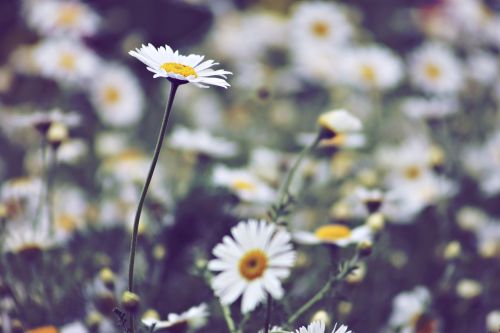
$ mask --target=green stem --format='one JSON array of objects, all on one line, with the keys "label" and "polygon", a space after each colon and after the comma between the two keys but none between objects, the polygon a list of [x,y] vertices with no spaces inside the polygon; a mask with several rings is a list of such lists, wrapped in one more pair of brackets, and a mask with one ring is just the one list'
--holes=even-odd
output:
[{"label": "green stem", "polygon": [[51,154],[49,156],[51,160],[47,162],[46,171],[46,204],[48,221],[50,234],[53,237],[55,233],[55,226],[53,200],[53,186],[55,169],[57,165],[57,155],[56,157],[57,150],[53,149]]},{"label": "green stem", "polygon": [[222,309],[224,318],[227,326],[230,333],[236,333],[236,326],[232,318],[230,309],[228,306],[221,303],[220,304],[220,305]]},{"label": "green stem", "polygon": [[270,324],[272,308],[272,298],[271,294],[268,294],[267,305],[267,310],[264,327],[264,333],[268,333],[270,328]]},{"label": "green stem", "polygon": [[299,155],[297,159],[289,170],[287,174],[284,182],[280,188],[278,194],[278,204],[283,204],[286,197],[289,192],[289,188],[293,179],[295,174],[303,160],[309,153],[315,149],[321,140],[321,135],[319,134],[312,143],[304,149],[302,151]]},{"label": "green stem", "polygon": [[[159,135],[157,141],[153,157],[144,187],[143,187],[134,220],[133,231],[130,248],[129,268],[128,275],[128,291],[133,292],[134,281],[133,283],[134,273],[135,255],[137,243],[139,224],[142,210],[148,190],[160,153],[172,107],[173,102],[179,83],[171,80],[171,87],[169,99],[165,111]],[[134,320],[132,313],[130,316],[130,332],[135,333]]]},{"label": "green stem", "polygon": [[331,276],[325,285],[307,302],[294,313],[290,317],[287,322],[287,326],[292,326],[298,318],[322,299],[323,299],[330,290],[332,286],[335,282],[344,280],[355,268],[358,260],[358,253],[335,275]]}]

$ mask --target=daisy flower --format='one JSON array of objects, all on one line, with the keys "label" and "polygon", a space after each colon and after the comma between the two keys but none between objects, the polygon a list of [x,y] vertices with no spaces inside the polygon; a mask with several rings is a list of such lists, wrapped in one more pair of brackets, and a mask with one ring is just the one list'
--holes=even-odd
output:
[{"label": "daisy flower", "polygon": [[180,314],[172,313],[168,314],[168,319],[164,321],[157,320],[153,318],[145,318],[141,320],[146,326],[151,327],[154,323],[154,330],[162,330],[170,328],[172,329],[175,327],[184,327],[186,326],[192,330],[197,329],[205,325],[208,315],[208,310],[206,304],[203,303],[199,305],[192,307],[188,310]]},{"label": "daisy flower", "polygon": [[318,119],[318,123],[325,137],[328,138],[334,137],[339,134],[361,131],[362,127],[361,121],[347,111],[343,109],[337,109],[321,114]]},{"label": "daisy flower", "polygon": [[415,332],[414,329],[418,321],[418,319],[424,315],[431,302],[431,295],[428,289],[421,286],[419,286],[410,291],[400,293],[394,298],[392,306],[392,313],[389,320],[389,326],[392,328],[399,328],[406,329],[405,332]]},{"label": "daisy flower", "polygon": [[207,88],[209,84],[226,88],[230,86],[225,79],[227,75],[232,73],[223,69],[215,70],[210,68],[218,64],[211,60],[203,61],[204,56],[193,54],[186,56],[180,55],[177,50],[174,52],[171,47],[167,45],[157,48],[149,44],[128,53],[145,64],[148,70],[154,73],[154,78],[163,77],[183,83],[194,83],[197,87]]},{"label": "daisy flower", "polygon": [[342,7],[334,3],[320,2],[304,2],[296,7],[294,11],[291,19],[289,28],[291,33],[293,44],[302,45],[307,45],[304,47],[322,48],[331,45],[338,45],[347,42],[351,37],[353,33],[353,28],[346,15]]},{"label": "daisy flower", "polygon": [[459,104],[456,98],[439,96],[439,97],[424,98],[422,97],[411,97],[404,100],[401,106],[401,111],[411,118],[416,119],[441,119],[458,112],[460,108]]},{"label": "daisy flower", "polygon": [[216,259],[211,260],[208,265],[209,269],[220,273],[214,277],[211,285],[223,304],[232,304],[242,294],[241,311],[247,313],[255,309],[257,305],[265,300],[266,292],[276,299],[282,299],[284,292],[280,280],[287,278],[294,263],[296,254],[292,247],[290,234],[286,231],[264,221],[250,220],[241,223],[231,229],[231,236],[225,236],[222,243],[218,244],[213,250]]},{"label": "daisy flower", "polygon": [[225,187],[229,189],[237,195],[240,200],[251,203],[268,203],[274,200],[276,195],[275,190],[268,185],[252,173],[243,169],[230,169],[224,166],[217,166],[213,172],[212,180],[215,185]]},{"label": "daisy flower", "polygon": [[[295,333],[324,333],[325,331],[325,323],[322,321],[315,321],[306,327],[302,327],[295,331]],[[348,326],[344,325],[341,325],[341,326],[337,328],[337,324],[333,327],[332,333],[352,333],[352,331],[348,330]]]},{"label": "daisy flower", "polygon": [[416,50],[410,57],[410,79],[415,86],[430,94],[454,94],[461,90],[464,82],[462,68],[461,64],[451,49],[443,44],[435,43],[427,43]]},{"label": "daisy flower", "polygon": [[173,132],[170,138],[169,146],[175,149],[192,152],[203,154],[217,158],[227,158],[234,157],[238,152],[238,146],[234,143],[222,138],[215,137],[205,130],[193,130],[183,127],[177,127]]},{"label": "daisy flower", "polygon": [[93,77],[96,71],[98,63],[98,59],[95,53],[79,42],[71,40],[59,39],[48,39],[43,41],[36,47],[35,54],[35,62],[40,71],[41,75],[47,78],[55,80],[64,84],[76,85],[81,84]]},{"label": "daisy flower", "polygon": [[323,243],[336,245],[342,247],[363,242],[364,241],[371,241],[373,234],[369,226],[360,226],[352,229],[345,225],[339,224],[327,224],[329,225],[324,225],[316,229],[314,233],[306,231],[295,231],[292,236],[297,243],[308,245],[319,244]]},{"label": "daisy flower", "polygon": [[107,64],[99,67],[99,77],[92,81],[90,90],[91,100],[97,112],[99,118],[103,124],[113,127],[125,127],[134,125],[139,121],[143,113],[144,101],[144,97],[138,81],[134,75],[127,69],[117,64]]},{"label": "daisy flower", "polygon": [[47,36],[59,36],[84,37],[92,36],[96,33],[100,20],[100,18],[92,9],[82,2],[73,0],[66,1],[54,0],[25,0],[24,5],[25,13],[28,25],[41,34]]},{"label": "daisy flower", "polygon": [[352,49],[345,57],[343,69],[347,72],[344,76],[349,84],[357,88],[367,90],[371,89],[384,90],[394,88],[400,82],[403,75],[403,65],[401,60],[388,48],[376,45],[367,47]]}]

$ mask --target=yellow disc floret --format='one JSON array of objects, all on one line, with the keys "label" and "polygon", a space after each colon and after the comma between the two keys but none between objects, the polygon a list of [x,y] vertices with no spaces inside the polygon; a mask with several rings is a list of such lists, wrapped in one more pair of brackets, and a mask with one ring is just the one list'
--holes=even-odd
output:
[{"label": "yellow disc floret", "polygon": [[326,225],[319,228],[315,231],[315,236],[319,239],[323,241],[335,241],[344,239],[348,238],[351,234],[351,229],[346,226],[338,224],[333,224],[329,225]]},{"label": "yellow disc floret", "polygon": [[198,76],[196,72],[193,67],[177,63],[172,62],[168,62],[161,65],[160,67],[168,73],[174,73],[185,77],[189,77],[192,76],[196,77]]},{"label": "yellow disc floret", "polygon": [[262,276],[268,266],[268,257],[262,250],[256,249],[246,252],[239,262],[239,271],[242,276],[247,280],[251,281],[258,278]]}]

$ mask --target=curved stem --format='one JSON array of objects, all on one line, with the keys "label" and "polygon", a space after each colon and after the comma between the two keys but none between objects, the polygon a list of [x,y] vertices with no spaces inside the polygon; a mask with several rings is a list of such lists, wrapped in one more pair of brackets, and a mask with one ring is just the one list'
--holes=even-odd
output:
[{"label": "curved stem", "polygon": [[[171,87],[169,99],[165,111],[159,135],[157,141],[153,157],[147,177],[140,198],[134,220],[133,231],[130,248],[129,270],[128,275],[128,290],[133,293],[133,285],[135,257],[139,225],[142,210],[148,190],[160,153],[168,122],[172,107],[173,102],[179,83],[171,81]],[[135,330],[134,325],[133,314],[130,317],[130,332],[134,333]]]},{"label": "curved stem", "polygon": [[287,325],[290,326],[304,313],[326,296],[326,295],[330,290],[332,286],[335,282],[342,281],[354,270],[357,268],[357,262],[359,258],[358,253],[341,268],[337,274],[331,276],[325,285],[307,302],[294,313],[290,317],[287,322]]},{"label": "curved stem", "polygon": [[290,185],[297,170],[300,165],[305,157],[313,150],[314,150],[321,140],[321,135],[319,134],[312,143],[303,150],[302,151],[292,166],[289,170],[286,176],[285,180],[283,184],[280,188],[278,194],[278,204],[282,204],[287,194],[288,194]]}]

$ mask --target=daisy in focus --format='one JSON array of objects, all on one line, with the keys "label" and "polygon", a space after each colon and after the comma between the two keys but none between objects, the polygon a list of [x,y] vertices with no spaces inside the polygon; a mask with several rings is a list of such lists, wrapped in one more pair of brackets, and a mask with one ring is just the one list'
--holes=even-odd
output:
[{"label": "daisy in focus", "polygon": [[129,54],[141,61],[146,65],[148,70],[154,73],[154,78],[161,77],[167,78],[171,80],[177,80],[183,83],[194,83],[197,87],[208,88],[209,84],[226,88],[230,86],[225,79],[231,72],[222,69],[214,70],[210,68],[219,64],[211,60],[203,61],[204,56],[193,54],[186,56],[180,55],[177,50],[174,52],[171,47],[167,45],[157,48],[150,44],[146,46],[144,45],[134,51],[130,51]]},{"label": "daisy in focus", "polygon": [[275,299],[281,299],[285,293],[280,282],[289,276],[291,268],[294,264],[296,254],[292,247],[290,234],[286,231],[264,221],[251,220],[241,223],[231,229],[232,236],[225,236],[222,243],[218,244],[213,250],[216,259],[211,260],[208,265],[209,270],[220,272],[212,281],[212,287],[223,304],[232,304],[242,294],[241,313],[247,313],[255,309],[257,305],[265,300],[267,292]]},{"label": "daisy in focus", "polygon": [[194,330],[204,326],[207,320],[208,314],[207,304],[202,303],[202,304],[192,307],[188,310],[180,314],[172,313],[168,314],[168,320],[162,321],[152,318],[147,317],[142,319],[143,324],[149,327],[154,326],[154,330],[161,330],[170,329],[174,330],[178,327],[186,327],[190,330]]},{"label": "daisy in focus", "polygon": [[[307,327],[302,327],[295,331],[295,333],[324,333],[325,331],[325,323],[322,321],[316,321],[312,323],[306,328]],[[333,327],[332,333],[352,333],[352,331],[347,329],[349,328],[345,325],[341,325],[341,326],[337,328],[337,324]]]}]

